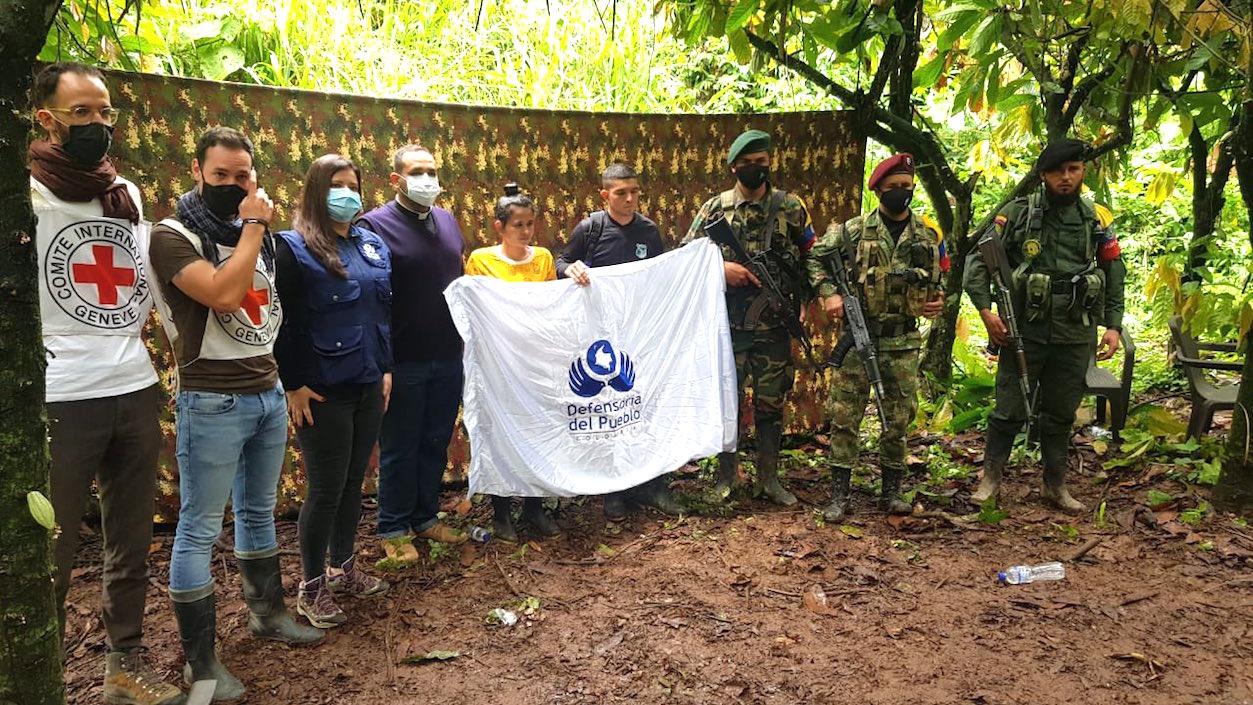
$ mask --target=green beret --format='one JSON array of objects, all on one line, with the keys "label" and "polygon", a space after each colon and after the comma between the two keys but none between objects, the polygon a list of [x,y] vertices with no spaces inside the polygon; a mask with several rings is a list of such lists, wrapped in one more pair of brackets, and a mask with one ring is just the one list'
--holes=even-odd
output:
[{"label": "green beret", "polygon": [[1075,139],[1065,138],[1052,141],[1041,152],[1035,166],[1037,171],[1047,171],[1055,169],[1067,162],[1078,161],[1086,161],[1091,149],[1088,143]]},{"label": "green beret", "polygon": [[739,135],[732,144],[727,154],[727,163],[732,164],[743,153],[751,153],[771,150],[772,144],[772,138],[768,133],[754,129],[750,129]]}]

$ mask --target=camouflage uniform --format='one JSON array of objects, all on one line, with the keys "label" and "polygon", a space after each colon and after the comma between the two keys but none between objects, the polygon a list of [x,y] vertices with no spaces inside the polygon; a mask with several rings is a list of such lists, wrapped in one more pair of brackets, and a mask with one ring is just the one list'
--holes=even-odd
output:
[{"label": "camouflage uniform", "polygon": [[[868,215],[856,217],[841,225],[832,224],[813,249],[808,263],[809,279],[821,299],[839,294],[829,261],[836,250],[843,253],[855,295],[862,306],[871,336],[875,343],[886,398],[879,400],[887,425],[880,436],[880,460],[883,476],[882,507],[896,511],[910,511],[899,497],[899,482],[905,471],[906,435],[917,408],[918,367],[921,342],[917,321],[926,302],[941,295],[941,237],[937,225],[911,211],[906,228],[894,239],[878,209]],[[848,479],[859,453],[859,431],[870,395],[870,381],[854,352],[835,373],[827,408],[831,417],[830,456],[836,495],[831,514],[834,520],[842,518],[848,492]]]},{"label": "camouflage uniform", "polygon": [[[1068,465],[1068,443],[1076,411],[1084,393],[1086,371],[1094,350],[1098,323],[1120,331],[1124,309],[1125,268],[1108,210],[1082,199],[1067,205],[1051,205],[1042,186],[1031,196],[1015,199],[999,212],[993,224],[1000,233],[1014,276],[1013,303],[1024,342],[1031,388],[1035,389],[1039,379],[1048,380],[1036,393],[1046,498],[1060,505],[1058,494],[1064,491],[1064,474]],[[984,478],[995,479],[996,490],[1015,438],[1027,418],[1013,355],[1001,355],[996,372],[996,405],[988,420]],[[977,249],[968,256],[963,284],[966,292],[979,311],[992,307],[991,276]]]},{"label": "camouflage uniform", "polygon": [[[740,395],[740,415],[744,413],[744,390],[749,378],[753,380],[753,408],[759,484],[773,480],[777,485],[777,464],[782,431],[784,401],[793,384],[795,368],[792,356],[792,342],[779,315],[768,308],[759,288],[751,286],[727,287],[726,299]],[[720,213],[729,220],[732,229],[746,252],[752,257],[767,250],[766,267],[798,305],[810,299],[804,272],[804,259],[814,236],[808,212],[801,199],[790,193],[784,195],[778,209],[776,227],[767,230],[765,221],[775,189],[771,184],[760,201],[745,200],[736,189],[711,198],[701,206],[683,243],[705,236],[704,225]],[[736,453],[724,453],[719,456],[720,475],[728,481],[735,475]],[[738,259],[726,245],[721,247],[724,260],[734,263]]]}]

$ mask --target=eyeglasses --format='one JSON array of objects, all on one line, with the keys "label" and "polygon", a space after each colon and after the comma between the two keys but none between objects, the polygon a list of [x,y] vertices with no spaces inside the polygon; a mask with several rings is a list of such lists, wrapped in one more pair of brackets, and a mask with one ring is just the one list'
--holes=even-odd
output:
[{"label": "eyeglasses", "polygon": [[119,109],[107,106],[97,109],[93,109],[86,106],[76,106],[72,108],[43,108],[49,111],[69,114],[72,124],[86,124],[92,121],[92,116],[98,114],[104,123],[111,126],[116,124],[121,111]]}]

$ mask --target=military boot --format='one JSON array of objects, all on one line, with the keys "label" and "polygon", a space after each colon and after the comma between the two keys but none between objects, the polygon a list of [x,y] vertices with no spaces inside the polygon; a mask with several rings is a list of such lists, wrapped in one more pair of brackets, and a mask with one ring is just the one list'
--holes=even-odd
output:
[{"label": "military boot", "polygon": [[683,513],[684,509],[674,498],[668,487],[668,480],[666,474],[649,481],[639,488],[637,495],[641,503],[655,508],[669,516],[677,516]]},{"label": "military boot", "polygon": [[848,507],[850,495],[851,469],[838,466],[831,466],[832,482],[832,500],[823,513],[824,521],[834,523],[842,521],[848,513]]},{"label": "military boot", "polygon": [[778,474],[778,466],[781,437],[781,428],[779,423],[758,424],[757,433],[757,491],[771,501],[782,506],[794,506],[798,499],[781,485]]},{"label": "military boot", "polygon": [[185,701],[185,695],[175,686],[166,682],[150,668],[143,658],[141,649],[120,651],[111,651],[106,654],[105,682],[103,692],[104,702],[108,705],[182,705]]},{"label": "military boot", "polygon": [[535,533],[542,537],[555,537],[561,535],[561,529],[549,516],[544,508],[542,499],[535,497],[523,498],[522,516]]},{"label": "military boot", "polygon": [[881,496],[879,500],[879,509],[889,514],[898,515],[907,515],[913,512],[911,505],[905,502],[901,496],[900,491],[902,476],[904,472],[904,468],[882,467],[882,475]]},{"label": "military boot", "polygon": [[324,632],[316,628],[299,624],[291,616],[286,609],[280,571],[279,557],[276,551],[274,555],[262,558],[238,559],[245,600],[250,611],[249,626],[251,633],[257,637],[298,645],[315,643],[323,640]]},{"label": "military boot", "polygon": [[1044,467],[1041,495],[1046,502],[1067,513],[1079,513],[1085,511],[1085,506],[1070,495],[1065,485],[1065,474],[1068,469],[1068,449],[1069,439],[1068,435],[1048,435],[1041,438],[1041,454]]},{"label": "military boot", "polygon": [[511,543],[516,543],[519,539],[512,521],[512,503],[510,497],[491,496],[491,503],[493,510],[492,530],[494,539]]},{"label": "military boot", "polygon": [[1004,470],[1011,452],[1014,439],[1014,435],[1001,432],[990,425],[986,438],[983,468],[983,476],[977,489],[971,496],[971,502],[981,505],[991,497],[999,498],[999,494]]},{"label": "military boot", "polygon": [[230,701],[243,697],[246,691],[244,685],[229,672],[218,660],[215,647],[216,608],[214,595],[209,595],[194,602],[172,602],[186,661],[183,673],[184,682],[189,685],[197,681],[210,680],[217,682],[212,698],[215,701]]},{"label": "military boot", "polygon": [[738,471],[738,452],[724,452],[717,455],[717,477],[712,489],[713,497],[718,500],[726,499],[731,493]]}]

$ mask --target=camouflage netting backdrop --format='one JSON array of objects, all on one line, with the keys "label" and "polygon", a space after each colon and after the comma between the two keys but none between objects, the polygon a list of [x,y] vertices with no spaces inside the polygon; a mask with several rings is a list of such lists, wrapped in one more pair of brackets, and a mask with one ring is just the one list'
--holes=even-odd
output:
[{"label": "camouflage netting backdrop", "polygon": [[[855,216],[860,200],[865,143],[850,112],[817,112],[764,115],[664,115],[547,111],[425,103],[116,72],[108,75],[114,105],[124,111],[111,148],[120,173],[142,186],[148,218],[155,221],[172,213],[178,196],[193,186],[190,170],[196,139],[208,126],[223,125],[239,128],[255,142],[258,180],[278,205],[277,225],[286,228],[309,162],[323,154],[336,151],[355,161],[363,171],[362,194],[367,210],[393,197],[388,182],[392,152],[407,142],[420,142],[436,156],[443,193],[438,203],[455,214],[466,238],[466,250],[496,243],[490,225],[492,207],[505,181],[517,181],[538,203],[537,243],[559,252],[575,223],[599,207],[599,174],[606,165],[620,161],[631,165],[642,175],[642,211],[656,221],[669,245],[681,240],[703,200],[733,184],[724,157],[733,137],[751,126],[775,135],[774,182],[804,199],[819,234],[833,220]],[[790,430],[817,430],[822,424],[825,382],[811,370],[801,369],[787,408]],[[162,460],[158,521],[173,521],[178,510],[173,411],[168,405],[162,422],[167,440]],[[294,508],[305,492],[299,449],[293,436],[280,490],[280,512]],[[150,325],[149,339],[167,388],[174,374],[164,335]],[[460,425],[450,450],[449,476],[463,475],[469,444]],[[832,341],[825,335],[819,352],[828,350]]]}]

